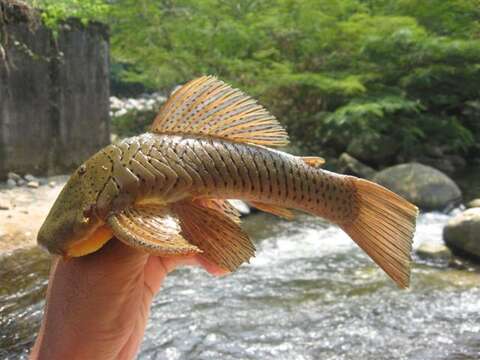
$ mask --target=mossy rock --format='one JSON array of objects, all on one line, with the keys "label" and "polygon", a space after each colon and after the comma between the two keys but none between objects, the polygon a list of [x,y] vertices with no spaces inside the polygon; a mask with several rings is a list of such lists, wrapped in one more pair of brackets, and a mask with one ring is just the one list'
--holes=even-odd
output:
[{"label": "mossy rock", "polygon": [[388,164],[397,155],[399,148],[398,142],[387,136],[383,136],[379,138],[363,137],[356,137],[351,141],[346,150],[346,152],[350,154],[357,159],[368,164],[377,164],[375,165]]},{"label": "mossy rock", "polygon": [[364,164],[347,153],[342,153],[339,159],[337,166],[337,170],[342,173],[356,176],[368,179],[371,179],[377,173],[374,169]]},{"label": "mossy rock", "polygon": [[443,236],[446,244],[453,250],[465,255],[468,255],[480,261],[480,208],[472,208],[463,212],[451,219],[445,227],[443,232]]},{"label": "mossy rock", "polygon": [[422,209],[427,210],[443,210],[456,205],[460,203],[462,195],[458,186],[446,175],[440,171],[431,167],[417,163],[408,163],[387,168],[376,174],[373,180],[402,196]]}]

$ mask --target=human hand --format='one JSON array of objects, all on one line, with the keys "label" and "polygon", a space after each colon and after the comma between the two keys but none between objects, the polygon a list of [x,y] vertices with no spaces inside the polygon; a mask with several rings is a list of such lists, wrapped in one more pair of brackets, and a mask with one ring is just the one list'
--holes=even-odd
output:
[{"label": "human hand", "polygon": [[44,316],[40,330],[31,355],[31,359],[132,359],[137,352],[141,343],[148,318],[151,304],[154,296],[160,289],[167,274],[182,265],[192,265],[201,266],[213,275],[223,275],[226,271],[208,262],[198,255],[180,256],[164,258],[148,255],[125,245],[114,238],[106,244],[100,251],[83,257],[66,260],[56,257],[51,270]]}]

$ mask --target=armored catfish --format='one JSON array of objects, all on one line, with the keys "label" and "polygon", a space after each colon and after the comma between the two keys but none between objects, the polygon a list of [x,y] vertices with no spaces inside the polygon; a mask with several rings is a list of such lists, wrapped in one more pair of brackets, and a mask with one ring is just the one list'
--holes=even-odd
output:
[{"label": "armored catfish", "polygon": [[231,272],[254,256],[255,247],[240,225],[239,215],[229,204],[228,199],[241,199],[264,211],[287,218],[293,218],[291,208],[324,218],[340,226],[401,288],[409,285],[411,246],[418,209],[396,194],[370,181],[321,170],[323,159],[316,157],[298,157],[272,148],[287,145],[287,134],[278,121],[253,99],[214,77],[205,76],[191,81],[176,91],[164,105],[153,122],[150,132],[105,147],[80,166],[71,177],[55,202],[38,234],[38,243],[52,253],[70,257],[82,256],[97,250],[113,237],[142,251],[163,256],[197,254]]}]

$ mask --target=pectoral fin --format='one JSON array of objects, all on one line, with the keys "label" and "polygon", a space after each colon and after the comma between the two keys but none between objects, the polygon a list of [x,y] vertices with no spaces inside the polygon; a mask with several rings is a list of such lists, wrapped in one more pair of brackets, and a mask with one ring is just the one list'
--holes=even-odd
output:
[{"label": "pectoral fin", "polygon": [[254,255],[255,247],[248,237],[241,229],[239,225],[239,221],[223,210],[219,208],[219,204],[217,201],[211,202],[186,201],[173,205],[173,211],[178,215],[183,236],[191,243],[197,246],[203,251],[202,256],[217,265],[225,269],[232,271],[239,267],[242,263],[247,261]]},{"label": "pectoral fin", "polygon": [[198,247],[188,242],[180,233],[181,230],[178,219],[165,208],[149,205],[145,205],[133,208],[129,208],[118,214],[109,217],[108,222],[115,236],[124,243],[138,249],[152,254],[166,256],[198,253],[202,252]]},{"label": "pectoral fin", "polygon": [[250,202],[251,205],[256,208],[262,211],[270,213],[288,220],[293,220],[294,218],[294,214],[288,209],[280,206],[269,204],[257,202]]}]

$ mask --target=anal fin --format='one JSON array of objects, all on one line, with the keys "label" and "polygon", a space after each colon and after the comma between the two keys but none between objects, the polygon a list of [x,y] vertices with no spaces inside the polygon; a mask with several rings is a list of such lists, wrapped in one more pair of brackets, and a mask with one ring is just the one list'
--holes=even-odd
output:
[{"label": "anal fin", "polygon": [[250,204],[254,207],[262,211],[270,213],[288,220],[293,220],[294,218],[294,214],[289,209],[279,206],[271,204],[264,203],[251,201]]},{"label": "anal fin", "polygon": [[205,202],[201,203],[196,200],[176,203],[171,207],[179,218],[183,236],[190,242],[202,250],[202,256],[222,268],[232,271],[236,269],[243,263],[249,260],[254,254],[255,248],[247,234],[243,232],[239,225],[239,221],[237,221],[223,211],[218,209],[218,203]]},{"label": "anal fin", "polygon": [[129,208],[118,214],[109,217],[108,222],[114,234],[118,239],[127,244],[142,251],[157,255],[165,256],[201,253],[200,249],[186,240],[180,233],[181,230],[178,219],[165,208],[151,205],[144,205],[133,208]]}]

